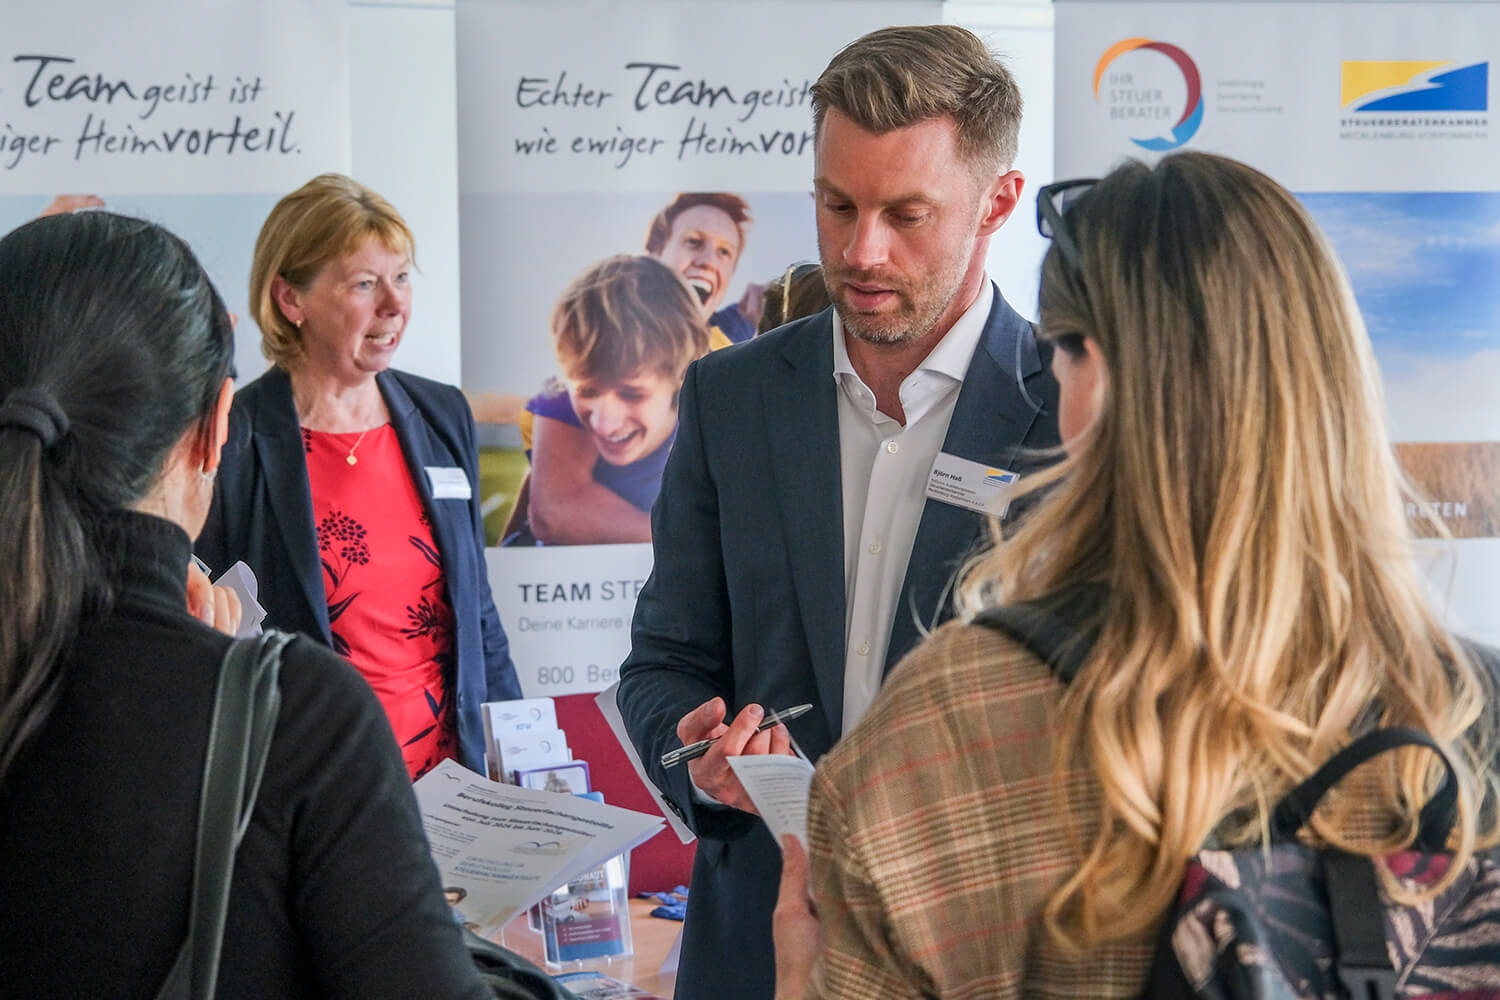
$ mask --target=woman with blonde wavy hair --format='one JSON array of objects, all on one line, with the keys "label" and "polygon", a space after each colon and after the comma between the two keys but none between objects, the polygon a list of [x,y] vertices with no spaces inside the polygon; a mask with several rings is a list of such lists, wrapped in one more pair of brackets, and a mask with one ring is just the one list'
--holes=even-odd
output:
[{"label": "woman with blonde wavy hair", "polygon": [[[1022,525],[969,565],[958,586],[962,618],[938,630],[893,671],[864,723],[820,762],[809,806],[811,893],[823,939],[820,956],[803,893],[804,855],[789,843],[777,922],[778,996],[1134,996],[1143,988],[1156,932],[1179,890],[1187,860],[1207,844],[1229,848],[1264,842],[1275,803],[1361,733],[1386,725],[1419,728],[1444,748],[1458,779],[1452,870],[1498,840],[1494,653],[1454,639],[1430,610],[1402,506],[1404,483],[1392,457],[1374,357],[1345,276],[1315,225],[1291,195],[1258,171],[1225,158],[1184,152],[1151,167],[1130,162],[1103,179],[1044,188],[1041,213],[1055,241],[1042,269],[1042,338],[1053,345],[1066,459],[1027,486],[1045,493]],[[1445,774],[1436,754],[1408,748],[1373,759],[1326,798],[1308,828],[1319,841],[1375,857],[1413,843],[1420,813]],[[972,618],[990,607],[1058,598],[1088,652],[1066,686],[1033,652]]]}]

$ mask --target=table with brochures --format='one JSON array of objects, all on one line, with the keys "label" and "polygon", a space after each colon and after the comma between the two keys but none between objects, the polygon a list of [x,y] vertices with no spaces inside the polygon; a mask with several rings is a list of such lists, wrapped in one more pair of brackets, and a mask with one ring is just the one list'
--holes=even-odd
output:
[{"label": "table with brochures", "polygon": [[680,922],[650,916],[650,911],[660,904],[651,899],[631,899],[629,905],[635,955],[611,960],[595,959],[558,968],[544,966],[543,941],[540,934],[529,929],[524,913],[507,924],[502,932],[501,943],[554,974],[583,970],[595,970],[664,998],[671,998],[675,984],[676,970],[664,973],[659,970],[683,926]]}]

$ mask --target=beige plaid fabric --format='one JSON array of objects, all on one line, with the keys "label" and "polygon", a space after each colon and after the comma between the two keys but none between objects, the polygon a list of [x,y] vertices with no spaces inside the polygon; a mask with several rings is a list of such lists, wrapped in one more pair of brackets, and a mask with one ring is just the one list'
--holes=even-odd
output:
[{"label": "beige plaid fabric", "polygon": [[[1143,986],[1154,942],[1147,940],[1071,957],[1045,941],[1039,924],[1042,905],[1078,858],[1059,819],[1051,768],[1055,710],[1063,686],[1039,660],[991,629],[951,622],[894,668],[870,714],[820,762],[812,789],[809,819],[813,893],[825,937],[824,957],[815,970],[811,997],[1079,998],[1136,996]],[[1089,777],[1080,771],[1068,776],[1071,788],[1091,800]],[[1079,824],[1082,838],[1095,835],[1089,824]]]}]

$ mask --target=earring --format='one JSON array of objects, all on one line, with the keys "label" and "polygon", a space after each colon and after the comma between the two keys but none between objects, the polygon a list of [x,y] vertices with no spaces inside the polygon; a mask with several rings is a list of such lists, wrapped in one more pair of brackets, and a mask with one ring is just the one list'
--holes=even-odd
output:
[{"label": "earring", "polygon": [[197,471],[201,483],[206,484],[212,484],[215,480],[217,471],[217,467],[206,470],[201,468]]},{"label": "earring", "polygon": [[302,329],[304,321],[303,319],[299,319],[294,322],[295,327],[300,331]]}]

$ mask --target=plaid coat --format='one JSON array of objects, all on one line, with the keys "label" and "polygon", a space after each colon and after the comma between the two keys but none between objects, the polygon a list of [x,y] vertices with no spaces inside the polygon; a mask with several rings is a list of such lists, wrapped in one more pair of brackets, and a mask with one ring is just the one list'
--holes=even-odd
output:
[{"label": "plaid coat", "polygon": [[[814,973],[811,997],[1067,998],[1132,997],[1142,990],[1154,942],[1148,939],[1070,957],[1045,940],[1040,923],[1042,906],[1080,857],[1060,820],[1051,768],[1056,709],[1063,688],[1044,663],[994,630],[953,622],[944,626],[893,669],[872,712],[819,763],[811,792],[809,826],[813,894],[825,936],[824,955]],[[1067,774],[1069,789],[1091,803],[1097,794],[1086,771]],[[1090,808],[1075,827],[1084,844],[1096,834]]]}]

